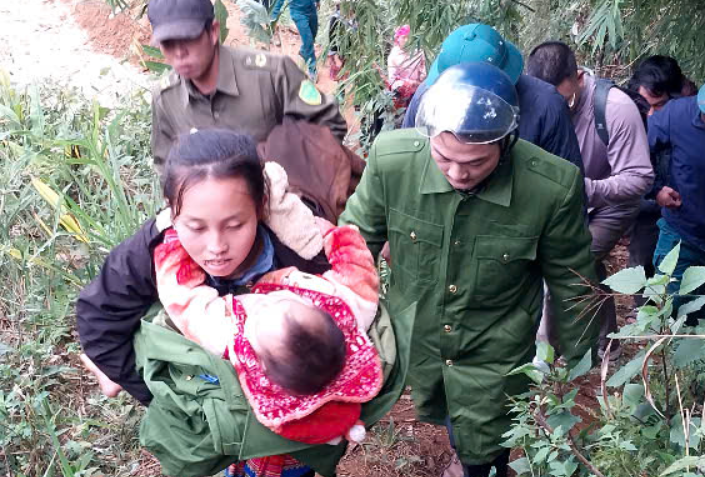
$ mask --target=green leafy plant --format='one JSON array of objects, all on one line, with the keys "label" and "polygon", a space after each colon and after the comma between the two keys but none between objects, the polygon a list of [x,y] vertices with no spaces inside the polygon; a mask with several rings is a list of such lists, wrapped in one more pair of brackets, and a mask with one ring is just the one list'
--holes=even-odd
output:
[{"label": "green leafy plant", "polygon": [[129,475],[134,462],[139,459],[136,431],[141,413],[126,396],[109,402],[91,397],[94,387],[84,385],[85,378],[77,365],[78,342],[73,313],[77,292],[95,275],[109,249],[129,235],[161,204],[155,174],[151,171],[149,154],[150,106],[141,93],[124,95],[122,109],[110,111],[82,98],[77,92],[50,84],[18,90],[11,86],[6,75],[0,70],[0,258],[0,450],[0,473],[4,475],[48,476],[59,475],[68,476]]},{"label": "green leafy plant", "polygon": [[[607,293],[594,286],[593,308],[599,307],[608,296],[615,294],[641,294],[649,300],[639,311],[636,322],[609,336],[614,340],[638,343],[642,349],[635,356],[609,376],[609,360],[604,358],[600,372],[601,392],[598,409],[586,408],[578,403],[579,386],[574,381],[591,370],[590,353],[572,369],[556,366],[551,345],[538,344],[538,356],[550,365],[545,375],[530,363],[517,369],[512,373],[524,373],[534,381],[531,391],[514,401],[515,425],[505,436],[507,446],[521,448],[525,455],[511,464],[518,475],[585,476],[591,475],[615,477],[665,475],[693,476],[704,465],[701,456],[704,436],[703,401],[705,397],[705,326],[687,327],[685,323],[688,315],[698,312],[705,304],[705,297],[691,294],[705,284],[705,267],[689,267],[675,290],[673,276],[681,246],[677,246],[664,258],[655,277],[647,278],[642,267],[624,269],[602,282],[615,293]],[[691,297],[674,313],[673,303],[676,297]],[[604,354],[609,357],[611,342]],[[582,416],[590,416],[584,424]]]},{"label": "green leafy plant", "polygon": [[[272,39],[279,17],[275,18],[270,21],[270,13],[264,5],[254,0],[236,0],[237,5],[242,13],[241,23],[246,30],[251,39],[263,46],[265,49],[269,49]],[[281,10],[283,12],[286,6],[285,4]]]}]

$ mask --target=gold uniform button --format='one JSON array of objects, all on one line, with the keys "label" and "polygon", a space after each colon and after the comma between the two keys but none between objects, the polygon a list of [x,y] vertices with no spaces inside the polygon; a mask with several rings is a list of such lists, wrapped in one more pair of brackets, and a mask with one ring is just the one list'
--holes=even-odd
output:
[{"label": "gold uniform button", "polygon": [[510,259],[510,255],[507,253],[505,253],[502,257],[502,258],[504,262],[508,262]]},{"label": "gold uniform button", "polygon": [[450,293],[455,294],[457,291],[457,286],[453,285],[450,285],[449,288],[448,287]]},{"label": "gold uniform button", "polygon": [[444,327],[444,331],[448,333],[450,333],[452,331],[452,327],[449,325],[445,325]]},{"label": "gold uniform button", "polygon": [[410,237],[413,242],[416,242],[417,238],[417,236],[413,230],[410,234]]},{"label": "gold uniform button", "polygon": [[446,360],[445,363],[448,366],[453,366],[453,361],[449,359],[450,360]]}]

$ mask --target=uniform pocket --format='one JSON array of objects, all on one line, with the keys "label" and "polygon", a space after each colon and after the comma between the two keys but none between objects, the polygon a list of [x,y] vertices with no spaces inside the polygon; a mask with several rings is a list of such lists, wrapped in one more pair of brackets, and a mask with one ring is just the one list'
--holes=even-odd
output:
[{"label": "uniform pocket", "polygon": [[437,280],[439,272],[440,254],[443,242],[443,226],[422,220],[390,208],[389,231],[389,236],[392,255],[392,272],[400,272],[410,278],[422,281],[432,281]]},{"label": "uniform pocket", "polygon": [[482,296],[496,296],[515,289],[523,283],[531,264],[535,261],[538,242],[538,237],[511,237],[477,236],[475,254],[477,261],[477,271],[475,289],[475,294]]}]

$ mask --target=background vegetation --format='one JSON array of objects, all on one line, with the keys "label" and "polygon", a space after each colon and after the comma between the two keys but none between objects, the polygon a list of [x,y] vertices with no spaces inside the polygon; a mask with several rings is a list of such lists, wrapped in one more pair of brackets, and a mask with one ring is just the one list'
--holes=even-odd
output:
[{"label": "background vegetation", "polygon": [[[393,128],[392,104],[376,65],[386,65],[386,56],[391,48],[394,29],[399,25],[410,24],[414,41],[409,46],[423,49],[430,67],[446,35],[457,27],[468,23],[479,22],[491,24],[517,45],[526,56],[536,44],[549,40],[562,40],[576,48],[582,64],[596,70],[597,74],[614,78],[618,81],[626,79],[639,60],[653,54],[671,55],[679,61],[685,73],[699,85],[705,78],[705,36],[700,34],[705,24],[705,2],[700,0],[382,0],[341,0],[341,11],[357,19],[358,29],[347,33],[343,42],[344,53],[349,59],[344,69],[351,75],[340,87],[342,97],[357,107],[363,116],[362,123],[371,122],[373,116],[383,116],[386,128]],[[359,140],[365,148],[368,144],[364,136]]]}]

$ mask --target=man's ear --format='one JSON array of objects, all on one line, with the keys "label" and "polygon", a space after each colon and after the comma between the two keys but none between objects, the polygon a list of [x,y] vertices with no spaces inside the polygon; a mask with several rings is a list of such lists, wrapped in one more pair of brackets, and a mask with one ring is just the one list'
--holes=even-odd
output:
[{"label": "man's ear", "polygon": [[578,69],[577,73],[577,77],[578,83],[581,88],[584,86],[584,80],[585,70],[579,69]]},{"label": "man's ear", "polygon": [[209,34],[213,45],[215,45],[219,42],[220,36],[220,25],[219,21],[215,20],[213,20]]}]

